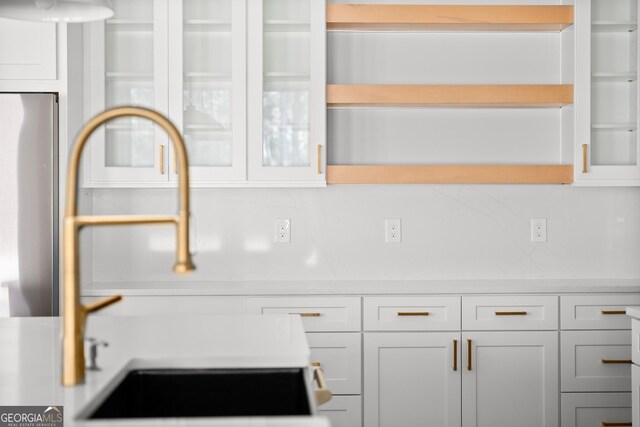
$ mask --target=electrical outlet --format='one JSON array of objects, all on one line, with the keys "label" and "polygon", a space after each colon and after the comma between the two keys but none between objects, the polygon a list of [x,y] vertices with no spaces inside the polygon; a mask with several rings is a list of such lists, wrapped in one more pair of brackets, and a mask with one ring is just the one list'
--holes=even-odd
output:
[{"label": "electrical outlet", "polygon": [[401,219],[385,219],[385,243],[401,243]]},{"label": "electrical outlet", "polygon": [[547,242],[547,220],[544,218],[531,218],[531,242]]},{"label": "electrical outlet", "polygon": [[290,219],[275,219],[275,243],[289,243],[291,235],[291,223]]}]

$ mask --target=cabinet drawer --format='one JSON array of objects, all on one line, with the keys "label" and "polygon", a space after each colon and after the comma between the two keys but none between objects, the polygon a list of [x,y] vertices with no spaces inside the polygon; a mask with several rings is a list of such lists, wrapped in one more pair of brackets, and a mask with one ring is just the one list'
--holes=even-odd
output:
[{"label": "cabinet drawer", "polygon": [[464,330],[554,330],[558,328],[558,296],[478,296],[476,297],[462,297],[462,325]]},{"label": "cabinet drawer", "polygon": [[319,415],[327,417],[330,421],[331,427],[362,427],[362,403],[361,396],[333,396],[330,401],[319,407],[318,411]]},{"label": "cabinet drawer", "polygon": [[300,314],[306,331],[316,332],[325,331],[360,331],[361,327],[360,297],[250,297],[247,301],[247,313],[252,314]]},{"label": "cabinet drawer", "polygon": [[562,391],[582,392],[589,391],[613,391],[626,392],[631,390],[631,340],[630,331],[563,331],[561,337]]},{"label": "cabinet drawer", "polygon": [[562,427],[589,427],[618,426],[631,425],[632,410],[631,405],[631,393],[563,393],[561,402],[562,410]]},{"label": "cabinet drawer", "polygon": [[561,325],[562,329],[570,330],[595,329],[631,329],[631,320],[624,312],[626,307],[640,305],[640,295],[591,295],[587,296],[561,296]]},{"label": "cabinet drawer", "polygon": [[395,330],[410,331],[417,330],[421,331],[440,330],[444,331],[451,330],[460,330],[460,297],[402,297],[365,297],[363,305],[364,329],[368,331],[390,331]]},{"label": "cabinet drawer", "polygon": [[308,333],[307,338],[311,353],[310,359],[313,366],[320,366],[323,370],[328,387],[333,394],[361,394],[361,354],[362,350],[360,333]]},{"label": "cabinet drawer", "polygon": [[[176,315],[191,314],[195,315],[218,314],[246,314],[246,297],[216,296],[124,296],[121,301],[96,312],[92,315],[138,316],[143,315]],[[86,303],[98,300],[104,297],[82,297],[81,302]]]}]

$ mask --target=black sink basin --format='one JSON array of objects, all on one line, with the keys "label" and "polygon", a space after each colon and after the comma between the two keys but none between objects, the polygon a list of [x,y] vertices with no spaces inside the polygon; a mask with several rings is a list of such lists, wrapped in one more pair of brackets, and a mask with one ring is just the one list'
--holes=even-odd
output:
[{"label": "black sink basin", "polygon": [[311,414],[303,369],[148,369],[132,370],[89,418],[94,419],[191,417],[277,416],[299,416]]}]

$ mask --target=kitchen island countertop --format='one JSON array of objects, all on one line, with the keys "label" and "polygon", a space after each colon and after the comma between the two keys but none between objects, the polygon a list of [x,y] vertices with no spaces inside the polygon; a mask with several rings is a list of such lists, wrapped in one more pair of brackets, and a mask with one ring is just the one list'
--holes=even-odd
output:
[{"label": "kitchen island countertop", "polygon": [[[159,420],[83,421],[75,418],[80,413],[87,412],[89,404],[110,391],[125,371],[134,366],[232,368],[273,367],[307,367],[309,362],[309,350],[300,319],[294,316],[167,316],[89,317],[85,336],[108,342],[110,346],[99,348],[97,361],[100,371],[87,371],[85,384],[69,388],[61,387],[60,318],[14,318],[0,319],[0,406],[25,405],[64,406],[65,426],[87,426],[124,425],[147,426],[157,425]],[[201,418],[163,419],[161,425],[201,426],[272,426],[329,427],[328,420],[318,416],[309,418],[230,418],[217,420]]]}]

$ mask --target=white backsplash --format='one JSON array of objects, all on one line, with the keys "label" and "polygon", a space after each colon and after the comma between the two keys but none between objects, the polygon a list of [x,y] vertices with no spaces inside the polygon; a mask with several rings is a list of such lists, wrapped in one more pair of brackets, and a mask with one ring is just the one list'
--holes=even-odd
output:
[{"label": "white backsplash", "polygon": [[[93,230],[93,277],[84,280],[99,282],[126,281],[185,281],[303,280],[458,279],[586,278],[640,278],[640,188],[584,188],[564,186],[331,186],[325,189],[242,189],[192,190],[197,272],[183,277],[173,274],[175,230],[167,226],[104,228]],[[177,190],[93,190],[94,214],[162,214],[176,212]],[[402,218],[402,244],[385,243],[384,222],[386,218]],[[548,243],[530,242],[530,218],[548,218]],[[291,243],[274,243],[274,222],[276,218],[291,218]]]}]

